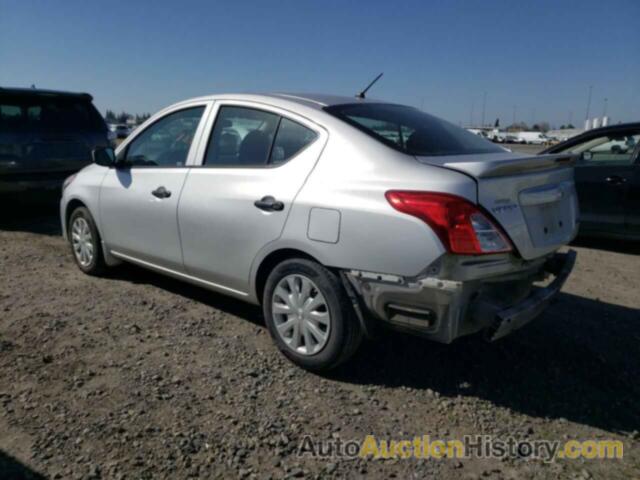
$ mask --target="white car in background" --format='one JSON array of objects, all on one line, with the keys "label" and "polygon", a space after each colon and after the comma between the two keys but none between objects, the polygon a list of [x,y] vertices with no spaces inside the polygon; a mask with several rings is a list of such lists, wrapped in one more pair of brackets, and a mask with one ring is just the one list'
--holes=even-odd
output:
[{"label": "white car in background", "polygon": [[108,126],[110,131],[115,135],[115,138],[121,139],[125,138],[131,133],[131,129],[128,125],[124,124],[109,124]]},{"label": "white car in background", "polygon": [[517,132],[515,141],[518,143],[525,144],[541,145],[545,144],[550,140],[542,132],[532,131],[524,131],[520,132]]}]

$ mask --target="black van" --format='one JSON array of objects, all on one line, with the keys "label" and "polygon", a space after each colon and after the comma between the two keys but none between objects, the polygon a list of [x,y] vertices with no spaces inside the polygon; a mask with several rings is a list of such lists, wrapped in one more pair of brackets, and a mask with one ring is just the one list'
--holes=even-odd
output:
[{"label": "black van", "polygon": [[104,120],[92,103],[92,96],[86,93],[73,93],[32,89],[0,88],[0,195],[15,195],[18,200],[28,200],[29,194],[48,193],[59,194],[64,179],[91,162],[91,150],[97,147],[109,145],[108,130]]}]

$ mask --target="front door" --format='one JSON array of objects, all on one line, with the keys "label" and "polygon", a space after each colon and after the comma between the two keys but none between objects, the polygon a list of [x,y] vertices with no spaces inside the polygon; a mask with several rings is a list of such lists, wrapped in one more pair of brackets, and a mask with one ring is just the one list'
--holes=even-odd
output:
[{"label": "front door", "polygon": [[257,253],[267,244],[280,236],[293,201],[319,156],[326,139],[326,132],[306,120],[287,113],[285,117],[276,110],[258,109],[244,103],[223,103],[218,110],[201,166],[194,167],[187,178],[178,210],[185,265],[187,273],[212,283],[223,289],[247,293],[251,265]]},{"label": "front door", "polygon": [[626,226],[629,234],[635,238],[640,238],[640,146],[637,151],[635,161],[633,167],[633,173],[628,187],[625,217]]},{"label": "front door", "polygon": [[198,127],[205,109],[205,105],[197,105],[168,113],[152,124],[134,138],[118,152],[118,168],[110,169],[103,182],[100,195],[100,219],[101,231],[108,249],[117,257],[145,262],[177,271],[184,271],[177,220],[177,208],[181,191],[189,170],[188,163],[191,148],[198,131]]},{"label": "front door", "polygon": [[634,172],[634,153],[640,139],[640,135],[636,132],[606,135],[591,139],[580,145],[572,147],[571,152],[580,154],[575,170],[575,178],[580,208],[581,230],[608,233],[625,233],[625,213],[630,184],[633,180]]}]

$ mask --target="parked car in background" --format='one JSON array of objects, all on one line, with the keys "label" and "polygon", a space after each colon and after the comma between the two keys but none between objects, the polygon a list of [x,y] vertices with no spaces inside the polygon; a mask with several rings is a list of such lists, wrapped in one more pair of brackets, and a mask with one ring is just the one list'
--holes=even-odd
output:
[{"label": "parked car in background", "polygon": [[548,140],[544,133],[535,131],[522,131],[515,134],[515,143],[528,144],[541,145],[546,144]]},{"label": "parked car in background", "polygon": [[16,197],[19,201],[30,199],[22,194],[51,192],[59,193],[65,178],[91,163],[91,150],[109,145],[106,123],[92,104],[92,97],[85,93],[72,93],[34,89],[0,88],[0,194],[20,194]]},{"label": "parked car in background", "polygon": [[[535,318],[558,292],[573,267],[575,252],[558,253],[576,234],[577,203],[573,183],[572,155],[525,156],[509,152],[484,139],[411,107],[348,97],[273,94],[202,97],[176,104],[154,115],[120,145],[115,154],[111,149],[95,150],[95,162],[67,182],[60,208],[62,226],[79,269],[93,275],[120,261],[131,262],[262,306],[266,323],[277,346],[293,361],[309,370],[333,368],[354,353],[363,335],[381,323],[444,343],[480,331],[490,340],[501,338]],[[550,274],[557,277],[544,289],[532,285]]]},{"label": "parked car in background", "polygon": [[123,139],[127,137],[131,132],[131,128],[128,125],[124,124],[110,124],[109,126],[109,130],[114,133],[117,139]]},{"label": "parked car in background", "polygon": [[580,235],[589,235],[640,239],[640,123],[626,123],[587,131],[564,142],[547,149],[542,153],[571,153],[577,155],[576,172],[575,176],[580,208]]},{"label": "parked car in background", "polygon": [[502,131],[498,128],[494,128],[494,129],[488,131],[487,134],[487,138],[495,143],[505,143],[506,141],[506,132]]}]

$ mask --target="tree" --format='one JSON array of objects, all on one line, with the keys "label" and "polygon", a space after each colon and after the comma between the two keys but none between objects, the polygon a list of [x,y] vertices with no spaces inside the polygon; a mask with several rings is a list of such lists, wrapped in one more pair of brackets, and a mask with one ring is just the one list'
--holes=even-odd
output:
[{"label": "tree", "polygon": [[540,122],[535,124],[531,127],[533,131],[546,132],[550,129],[549,124],[548,122]]},{"label": "tree", "polygon": [[529,129],[528,125],[524,122],[517,122],[512,124],[507,127],[507,131],[512,131],[510,132],[517,131],[524,131],[529,130]]},{"label": "tree", "polygon": [[495,128],[499,128],[500,126],[500,122],[499,118],[496,118],[496,122],[495,120],[494,126]]},{"label": "tree", "polygon": [[126,123],[128,118],[131,117],[129,116],[131,115],[124,111],[121,112],[121,113],[117,115],[117,119],[118,123]]},{"label": "tree", "polygon": [[111,110],[107,109],[105,114],[105,118],[106,122],[111,123],[115,123],[116,121],[116,117],[115,113]]},{"label": "tree", "polygon": [[147,120],[150,116],[150,114],[148,113],[145,113],[141,114],[136,114],[135,117],[135,123],[139,125],[140,124]]}]

